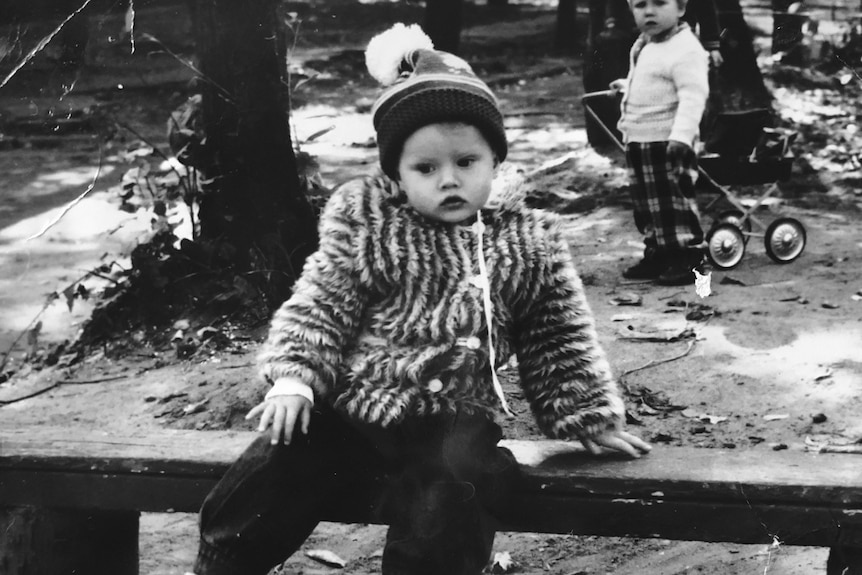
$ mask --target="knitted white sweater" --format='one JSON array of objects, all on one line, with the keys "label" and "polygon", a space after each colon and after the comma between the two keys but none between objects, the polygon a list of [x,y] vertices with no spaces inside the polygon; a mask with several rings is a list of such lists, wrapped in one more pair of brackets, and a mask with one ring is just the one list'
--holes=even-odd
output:
[{"label": "knitted white sweater", "polygon": [[699,126],[709,92],[708,73],[708,54],[687,24],[683,24],[667,37],[659,41],[647,41],[643,34],[633,45],[630,55],[630,68],[626,81],[626,87],[621,106],[621,116],[618,126],[626,142],[652,142],[673,140],[692,145],[699,133]]}]

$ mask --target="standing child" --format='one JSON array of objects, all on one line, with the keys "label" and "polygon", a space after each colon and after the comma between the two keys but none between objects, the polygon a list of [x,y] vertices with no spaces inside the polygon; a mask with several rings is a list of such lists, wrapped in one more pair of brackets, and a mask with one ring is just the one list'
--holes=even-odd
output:
[{"label": "standing child", "polygon": [[626,158],[634,184],[632,190],[635,224],[644,236],[644,259],[622,272],[627,279],[654,279],[659,285],[682,285],[693,283],[692,269],[702,262],[703,233],[694,199],[694,184],[698,175],[694,147],[709,91],[708,74],[708,55],[687,24],[679,22],[686,8],[686,0],[629,0],[636,24],[641,32],[630,52],[630,69],[626,79],[613,81],[610,88],[623,91],[619,127],[626,145]]},{"label": "standing child", "polygon": [[273,387],[247,417],[260,416],[259,431],[272,427],[247,449],[208,496],[201,511],[201,540],[195,570],[198,575],[262,575],[294,553],[330,509],[369,511],[389,526],[381,565],[384,575],[478,575],[487,564],[492,547],[497,519],[518,473],[512,453],[497,446],[502,433],[493,416],[509,408],[495,372],[496,361],[517,354],[523,391],[541,430],[551,437],[578,439],[594,454],[603,446],[636,457],[650,445],[623,430],[624,405],[596,337],[592,316],[559,226],[553,215],[528,209],[512,193],[490,199],[493,178],[508,149],[502,120],[495,96],[462,59],[436,50],[418,27],[398,25],[372,40],[365,55],[370,72],[387,87],[372,109],[383,175],[349,182],[333,192],[320,221],[320,248],[308,260],[291,296],[276,313],[260,356],[261,373]]}]

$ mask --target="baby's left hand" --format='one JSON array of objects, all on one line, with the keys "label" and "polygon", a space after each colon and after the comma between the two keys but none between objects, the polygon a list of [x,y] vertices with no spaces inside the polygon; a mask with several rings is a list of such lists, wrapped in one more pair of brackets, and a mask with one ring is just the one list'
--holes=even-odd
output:
[{"label": "baby's left hand", "polygon": [[581,441],[585,448],[594,455],[598,455],[602,452],[599,446],[618,451],[622,451],[634,458],[639,458],[641,453],[647,453],[652,449],[649,444],[638,437],[627,432],[622,429],[622,424],[617,424],[615,427],[608,430],[603,434],[592,439],[582,439]]},{"label": "baby's left hand", "polygon": [[670,140],[667,145],[666,149],[668,161],[671,166],[673,174],[678,177],[682,175],[686,161],[690,157],[694,155],[693,149],[688,145],[678,141]]}]

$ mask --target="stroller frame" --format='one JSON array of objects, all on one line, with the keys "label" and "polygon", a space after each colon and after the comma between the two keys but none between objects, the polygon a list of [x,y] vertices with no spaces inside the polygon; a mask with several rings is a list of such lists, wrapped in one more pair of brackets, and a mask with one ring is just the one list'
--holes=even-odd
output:
[{"label": "stroller frame", "polygon": [[[778,182],[789,178],[793,160],[790,147],[797,134],[788,130],[761,128],[759,123],[751,121],[766,110],[757,110],[723,115],[734,116],[733,123],[750,130],[753,126],[759,133],[754,134],[759,142],[749,150],[734,149],[734,142],[719,148],[718,153],[699,154],[698,159],[698,172],[720,195],[707,205],[707,209],[723,198],[734,208],[719,212],[706,236],[707,254],[712,265],[720,269],[732,269],[742,261],[749,237],[762,238],[768,256],[777,263],[784,264],[794,261],[804,250],[807,240],[806,228],[796,218],[780,217],[767,224],[754,214],[779,189]],[[622,153],[626,147],[592,108],[589,101],[595,98],[614,96],[617,92],[606,90],[583,94],[582,101],[585,110]],[[727,187],[734,184],[765,184],[771,184],[754,202],[747,206]],[[769,154],[769,160],[760,159],[765,152]]]}]

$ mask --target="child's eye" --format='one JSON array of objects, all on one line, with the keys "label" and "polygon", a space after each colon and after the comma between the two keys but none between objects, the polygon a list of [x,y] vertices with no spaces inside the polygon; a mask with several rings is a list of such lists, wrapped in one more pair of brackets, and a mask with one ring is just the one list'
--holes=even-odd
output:
[{"label": "child's eye", "polygon": [[434,170],[434,166],[430,164],[418,164],[414,166],[415,170],[421,174],[426,175],[432,173]]},{"label": "child's eye", "polygon": [[646,4],[646,2],[636,2],[631,5],[635,8],[640,9],[641,9],[645,8]]},{"label": "child's eye", "polygon": [[476,158],[472,157],[466,157],[458,159],[457,163],[458,167],[467,168],[471,166],[476,162]]}]

